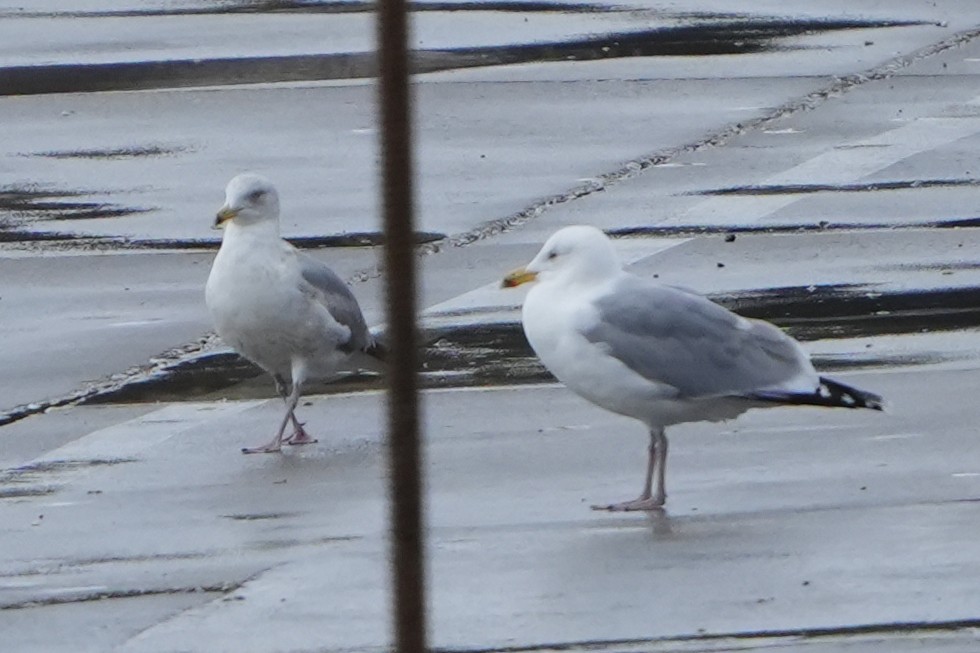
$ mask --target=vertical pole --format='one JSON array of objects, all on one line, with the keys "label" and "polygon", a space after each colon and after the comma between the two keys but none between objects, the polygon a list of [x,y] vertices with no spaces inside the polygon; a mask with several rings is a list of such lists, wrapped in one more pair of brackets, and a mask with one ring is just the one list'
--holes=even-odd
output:
[{"label": "vertical pole", "polygon": [[417,388],[418,356],[417,352],[413,207],[413,176],[407,9],[405,0],[379,0],[377,37],[381,123],[383,208],[385,239],[386,298],[389,347],[388,429],[391,525],[392,605],[395,650],[399,653],[423,653],[426,649],[426,639],[421,458]]}]

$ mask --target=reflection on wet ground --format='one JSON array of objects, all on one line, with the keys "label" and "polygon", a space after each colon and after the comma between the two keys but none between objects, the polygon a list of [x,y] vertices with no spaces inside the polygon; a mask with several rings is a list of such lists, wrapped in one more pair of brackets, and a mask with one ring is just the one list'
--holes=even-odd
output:
[{"label": "reflection on wet ground", "polygon": [[744,316],[768,320],[784,328],[794,337],[802,341],[948,331],[980,327],[980,288],[972,287],[919,290],[912,292],[878,292],[863,286],[835,285],[768,289],[739,294],[730,298],[714,298],[728,308]]},{"label": "reflection on wet ground", "polygon": [[[791,336],[803,341],[954,331],[980,327],[980,287],[949,288],[911,292],[878,292],[865,286],[835,285],[774,288],[712,298],[743,316],[768,320],[784,328]],[[511,385],[554,381],[530,349],[519,322],[494,322],[486,324],[465,323],[426,331],[421,384],[427,388]],[[249,398],[274,396],[272,385],[261,370],[231,352],[221,352],[185,360],[156,373],[86,399],[84,403],[128,403],[208,399],[220,397]],[[870,349],[846,356],[814,356],[815,364],[821,371],[941,362],[936,355],[881,353]],[[355,374],[333,383],[311,384],[308,394],[328,394],[384,388],[384,380],[377,375]]]}]

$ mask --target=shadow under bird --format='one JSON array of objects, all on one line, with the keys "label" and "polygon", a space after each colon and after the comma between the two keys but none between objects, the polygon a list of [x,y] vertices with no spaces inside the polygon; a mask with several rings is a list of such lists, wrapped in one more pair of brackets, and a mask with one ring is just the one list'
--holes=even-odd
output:
[{"label": "shadow under bird", "polygon": [[882,410],[882,397],[818,375],[804,350],[796,341],[768,322],[743,318],[693,292],[644,279],[625,272],[607,235],[592,226],[571,226],[554,233],[528,265],[505,276],[503,287],[514,287],[535,280],[523,304],[522,319],[525,336],[540,359],[559,381],[581,396],[607,410],[640,420],[648,427],[651,441],[643,490],[637,499],[593,508],[612,511],[657,510],[665,504],[666,427],[687,422],[729,420],[750,409],[787,405],[805,405]]},{"label": "shadow under bird", "polygon": [[[307,379],[331,379],[342,370],[357,367],[379,371],[385,354],[368,329],[360,307],[346,283],[326,265],[306,255],[281,238],[279,227],[279,196],[271,182],[255,174],[241,174],[227,184],[225,203],[217,213],[214,228],[224,228],[223,237],[206,285],[206,301],[218,334],[226,344],[270,374],[287,408],[275,437],[265,445],[243,449],[244,454],[280,452],[282,444],[299,445],[317,442],[298,420],[294,412]],[[291,421],[294,430],[289,437],[282,437]]]}]

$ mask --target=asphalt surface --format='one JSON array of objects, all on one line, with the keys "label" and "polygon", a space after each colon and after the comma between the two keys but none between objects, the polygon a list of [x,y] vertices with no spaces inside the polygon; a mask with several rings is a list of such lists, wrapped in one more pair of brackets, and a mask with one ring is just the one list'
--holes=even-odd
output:
[{"label": "asphalt surface", "polygon": [[[468,2],[416,13],[420,74],[417,81],[423,324],[427,334],[425,416],[431,640],[440,651],[506,651],[976,651],[980,618],[977,518],[980,454],[974,443],[980,314],[976,187],[980,182],[980,6],[961,2],[740,3],[693,1],[544,11],[534,6],[496,12]],[[240,3],[89,1],[67,14],[59,4],[40,0],[27,7],[0,2],[0,123],[0,310],[3,425],[0,429],[0,628],[4,651],[381,651],[389,642],[383,391],[371,380],[323,388],[305,399],[301,417],[321,443],[272,456],[241,456],[240,447],[267,440],[282,408],[267,379],[247,377],[210,334],[202,293],[216,237],[208,228],[227,179],[246,168],[271,176],[283,194],[283,229],[349,279],[372,324],[384,322],[376,249],[350,243],[376,241],[374,88],[357,58],[370,52],[370,13],[302,10],[264,12]],[[823,371],[886,396],[887,412],[784,409],[753,411],[730,423],[672,428],[667,511],[649,516],[590,512],[588,505],[631,498],[641,486],[646,440],[641,425],[605,413],[546,380],[515,324],[522,293],[496,288],[504,272],[527,261],[553,230],[579,222],[607,229],[634,272],[696,289],[747,315],[773,320],[803,341]],[[88,92],[9,92],[27,65],[56,90],[62,65]],[[97,85],[131,78],[94,65],[137,65],[143,86],[100,92]],[[180,61],[281,57],[203,70]]]}]

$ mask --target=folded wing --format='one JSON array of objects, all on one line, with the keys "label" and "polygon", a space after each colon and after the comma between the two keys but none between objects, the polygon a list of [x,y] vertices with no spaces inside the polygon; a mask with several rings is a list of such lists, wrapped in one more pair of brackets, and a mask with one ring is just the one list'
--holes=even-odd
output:
[{"label": "folded wing", "polygon": [[771,324],[741,317],[695,293],[677,288],[655,284],[632,276],[625,276],[616,282],[612,292],[595,301],[598,317],[597,323],[582,331],[585,337],[643,377],[676,388],[679,396],[694,398],[729,395],[748,396],[763,390],[813,391],[818,383],[818,377],[807,356],[798,343]]}]

